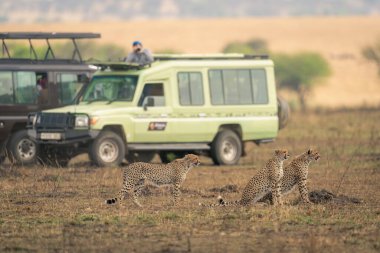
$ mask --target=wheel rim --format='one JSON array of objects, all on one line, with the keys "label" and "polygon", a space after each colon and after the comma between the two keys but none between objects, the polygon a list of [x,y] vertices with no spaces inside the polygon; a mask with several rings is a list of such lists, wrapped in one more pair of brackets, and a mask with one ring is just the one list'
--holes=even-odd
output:
[{"label": "wheel rim", "polygon": [[113,142],[108,140],[109,141],[105,141],[100,145],[99,150],[99,157],[105,162],[109,163],[114,162],[117,158],[119,154],[119,149],[116,143]]},{"label": "wheel rim", "polygon": [[236,143],[230,140],[224,140],[221,146],[221,152],[222,156],[225,161],[232,161],[236,158],[238,150],[237,151]]},{"label": "wheel rim", "polygon": [[34,158],[36,154],[36,144],[32,141],[29,139],[23,139],[18,143],[17,148],[17,150],[20,158],[23,160],[29,160]]}]

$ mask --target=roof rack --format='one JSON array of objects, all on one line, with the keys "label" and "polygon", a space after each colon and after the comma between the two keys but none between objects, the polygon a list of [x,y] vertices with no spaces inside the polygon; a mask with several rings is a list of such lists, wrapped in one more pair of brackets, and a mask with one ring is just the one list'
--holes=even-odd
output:
[{"label": "roof rack", "polygon": [[86,62],[89,64],[99,67],[101,71],[110,70],[120,71],[133,70],[138,70],[152,66],[149,64],[143,65],[135,64],[137,63],[118,62]]},{"label": "roof rack", "polygon": [[203,54],[205,55],[199,54],[182,54],[184,55],[178,54],[169,55],[161,54],[155,54],[154,57],[155,61],[159,61],[180,60],[242,60],[263,59],[269,59],[269,55],[259,55],[239,54]]},{"label": "roof rack", "polygon": [[[50,32],[52,33],[44,32],[9,32],[7,33],[0,33],[0,38],[2,41],[2,51],[3,59],[5,55],[5,58],[12,60],[16,60],[18,59],[12,58],[5,40],[29,40],[30,55],[32,56],[30,60],[34,60],[39,61],[44,60],[48,60],[49,55],[55,60],[56,58],[49,41],[51,39],[69,39],[73,41],[74,48],[72,56],[71,61],[75,61],[78,56],[79,62],[83,62],[82,57],[78,48],[76,41],[78,39],[88,39],[99,38],[102,36],[98,33],[60,33]],[[46,41],[48,47],[46,51],[43,59],[39,59],[31,40],[46,40]],[[61,58],[57,60],[62,60]]]}]

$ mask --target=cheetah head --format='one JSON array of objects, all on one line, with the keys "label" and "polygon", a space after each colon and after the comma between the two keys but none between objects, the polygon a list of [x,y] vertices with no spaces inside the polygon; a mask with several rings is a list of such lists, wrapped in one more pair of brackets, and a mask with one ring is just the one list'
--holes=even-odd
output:
[{"label": "cheetah head", "polygon": [[316,161],[320,159],[320,155],[318,151],[310,149],[307,151],[308,158],[309,157],[311,159],[315,159]]},{"label": "cheetah head", "polygon": [[279,149],[275,150],[275,156],[279,157],[284,160],[288,159],[290,155],[288,154],[288,150],[284,149]]},{"label": "cheetah head", "polygon": [[200,160],[198,156],[193,154],[188,154],[184,157],[191,165],[196,166],[198,166],[200,164]]}]

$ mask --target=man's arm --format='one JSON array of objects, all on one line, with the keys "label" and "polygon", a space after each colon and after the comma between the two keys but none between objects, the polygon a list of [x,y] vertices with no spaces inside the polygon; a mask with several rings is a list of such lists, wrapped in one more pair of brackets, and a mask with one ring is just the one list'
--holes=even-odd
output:
[{"label": "man's arm", "polygon": [[133,62],[134,57],[134,53],[129,53],[125,61],[126,62],[130,63]]},{"label": "man's arm", "polygon": [[154,61],[154,59],[152,53],[151,54],[150,50],[146,49],[144,49],[143,52],[145,54],[147,63],[150,63]]}]

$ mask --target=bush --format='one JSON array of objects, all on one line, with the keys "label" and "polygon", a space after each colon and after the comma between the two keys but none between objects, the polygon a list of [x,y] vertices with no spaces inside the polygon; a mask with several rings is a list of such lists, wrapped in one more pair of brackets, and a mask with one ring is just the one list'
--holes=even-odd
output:
[{"label": "bush", "polygon": [[277,83],[280,89],[281,88],[289,89],[298,93],[300,105],[302,110],[305,111],[307,106],[306,98],[315,86],[319,84],[321,79],[330,75],[331,73],[330,67],[326,60],[319,54],[311,52],[305,52],[292,55],[282,54],[273,55],[273,60],[275,64],[275,71]]}]

